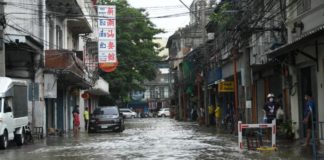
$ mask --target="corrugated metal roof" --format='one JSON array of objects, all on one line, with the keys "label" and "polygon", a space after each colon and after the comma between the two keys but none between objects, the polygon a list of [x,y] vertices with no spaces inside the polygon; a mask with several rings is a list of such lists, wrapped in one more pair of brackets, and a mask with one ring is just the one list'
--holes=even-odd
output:
[{"label": "corrugated metal roof", "polygon": [[310,40],[315,39],[320,36],[323,35],[324,35],[324,25],[321,26],[316,28],[310,31],[306,33],[305,33],[293,41],[284,45],[281,46],[273,50],[266,53],[267,54],[269,58],[274,58],[286,53],[288,53],[293,50],[298,48],[304,44],[304,43],[309,41]]}]

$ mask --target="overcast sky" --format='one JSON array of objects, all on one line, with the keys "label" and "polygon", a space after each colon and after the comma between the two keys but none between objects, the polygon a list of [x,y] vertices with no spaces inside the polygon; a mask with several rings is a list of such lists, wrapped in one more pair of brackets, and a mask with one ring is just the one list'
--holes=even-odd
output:
[{"label": "overcast sky", "polygon": [[[129,4],[134,7],[137,8],[142,8],[146,9],[149,14],[149,17],[151,17],[168,16],[168,18],[151,18],[151,21],[159,28],[163,29],[167,32],[165,34],[157,35],[161,37],[166,37],[166,38],[173,34],[179,27],[185,27],[189,22],[189,10],[178,0],[128,0]],[[192,0],[181,0],[189,7],[192,2]],[[185,14],[180,14],[182,13],[187,13]]]}]

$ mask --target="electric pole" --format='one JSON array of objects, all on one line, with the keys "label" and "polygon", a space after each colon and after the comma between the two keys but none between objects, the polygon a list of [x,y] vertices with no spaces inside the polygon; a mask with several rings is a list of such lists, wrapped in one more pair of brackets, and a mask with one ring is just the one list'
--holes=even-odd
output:
[{"label": "electric pole", "polygon": [[203,42],[202,52],[203,56],[203,72],[204,82],[203,86],[204,96],[204,101],[205,119],[205,124],[208,125],[209,123],[208,103],[208,83],[207,85],[208,75],[207,73],[208,69],[208,55],[205,44],[207,40],[207,35],[205,27],[206,23],[206,1],[204,0],[199,1],[199,2],[201,14],[201,26]]},{"label": "electric pole", "polygon": [[4,35],[4,30],[6,22],[5,19],[4,10],[4,6],[5,4],[3,0],[0,0],[0,76],[4,76],[6,75],[5,71],[6,69],[5,56],[5,52]]}]

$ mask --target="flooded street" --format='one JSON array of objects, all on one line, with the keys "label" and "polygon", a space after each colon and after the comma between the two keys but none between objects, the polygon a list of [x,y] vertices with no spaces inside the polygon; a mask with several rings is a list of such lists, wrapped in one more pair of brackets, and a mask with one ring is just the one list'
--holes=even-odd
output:
[{"label": "flooded street", "polygon": [[[25,145],[19,148],[12,144],[7,150],[0,150],[0,159],[9,160],[33,160],[37,159],[48,160],[89,160],[132,159],[136,159],[140,160],[145,159],[151,160],[170,159],[279,159],[280,152],[273,154],[263,154],[256,152],[245,152],[241,153],[237,151],[237,138],[232,135],[219,134],[213,128],[199,127],[196,123],[184,122],[178,122],[172,119],[166,118],[150,118],[146,119],[126,119],[126,130],[121,133],[102,133],[92,134],[82,133],[79,138],[74,138],[69,136],[61,137],[49,137],[43,141],[37,141],[33,144]],[[283,160],[289,158],[284,156]],[[295,153],[290,154],[295,155]]]}]

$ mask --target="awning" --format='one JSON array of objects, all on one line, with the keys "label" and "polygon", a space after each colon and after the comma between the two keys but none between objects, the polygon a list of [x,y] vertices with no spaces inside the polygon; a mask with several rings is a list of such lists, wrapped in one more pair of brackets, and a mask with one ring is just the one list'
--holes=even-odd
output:
[{"label": "awning", "polygon": [[78,17],[76,18],[71,18],[67,19],[67,25],[71,30],[74,33],[92,33],[92,29],[86,17]]},{"label": "awning", "polygon": [[208,72],[208,85],[216,84],[218,80],[221,80],[222,78],[222,68],[218,67],[216,68],[215,68]]},{"label": "awning", "polygon": [[297,49],[306,44],[310,44],[308,43],[312,40],[318,39],[317,38],[324,35],[324,25],[321,26],[315,29],[304,34],[298,38],[291,42],[275,49],[275,50],[270,51],[267,53],[268,58],[275,58],[289,53]]},{"label": "awning", "polygon": [[92,88],[88,89],[88,92],[94,95],[108,95],[109,93],[109,83],[104,80],[103,78],[99,77],[99,78],[95,83],[95,84]]}]

